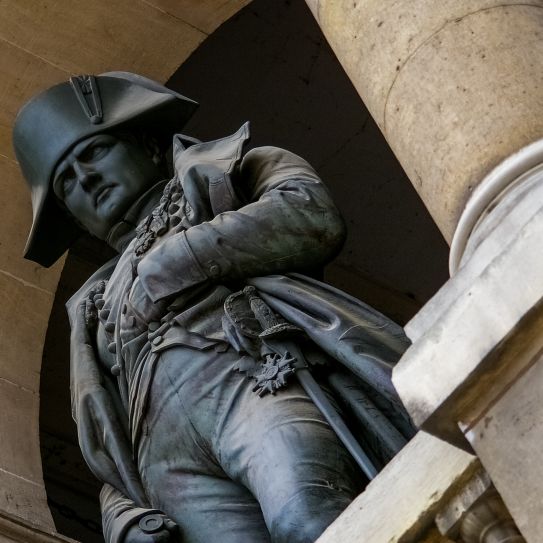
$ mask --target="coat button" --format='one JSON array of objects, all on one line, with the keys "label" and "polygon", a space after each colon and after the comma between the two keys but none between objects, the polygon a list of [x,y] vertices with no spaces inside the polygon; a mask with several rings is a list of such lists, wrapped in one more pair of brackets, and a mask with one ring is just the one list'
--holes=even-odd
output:
[{"label": "coat button", "polygon": [[176,202],[180,200],[181,196],[181,192],[173,192],[171,195],[171,200],[172,202]]},{"label": "coat button", "polygon": [[105,303],[104,299],[100,297],[99,298],[95,297],[94,302],[97,309],[100,310],[104,307]]},{"label": "coat button", "polygon": [[215,264],[211,264],[208,269],[209,270],[209,274],[213,277],[218,277],[220,273],[220,268],[218,264],[214,263]]},{"label": "coat button", "polygon": [[162,343],[163,339],[163,337],[159,335],[152,340],[152,344],[156,346],[160,345]]},{"label": "coat button", "polygon": [[107,348],[110,353],[115,354],[116,354],[117,347],[116,342],[113,342],[109,343]]},{"label": "coat button", "polygon": [[156,514],[148,514],[139,520],[139,527],[141,531],[145,534],[153,534],[157,533],[161,531],[165,528],[165,524],[162,515]]},{"label": "coat button", "polygon": [[110,310],[108,309],[103,309],[99,311],[99,317],[102,321],[106,321],[108,319],[110,312]]},{"label": "coat button", "polygon": [[117,364],[116,364],[112,366],[110,370],[111,372],[114,376],[118,376],[120,374],[121,370],[120,366]]},{"label": "coat button", "polygon": [[173,215],[179,211],[180,207],[176,203],[172,203],[169,207],[168,209],[168,213],[171,215]]},{"label": "coat button", "polygon": [[111,333],[113,333],[115,330],[115,323],[113,322],[108,322],[105,324],[105,328],[106,332]]},{"label": "coat button", "polygon": [[148,328],[150,332],[155,332],[160,326],[160,322],[159,322],[154,321],[149,323]]},{"label": "coat button", "polygon": [[171,227],[175,227],[181,222],[181,218],[179,216],[175,215],[170,218],[170,223]]}]

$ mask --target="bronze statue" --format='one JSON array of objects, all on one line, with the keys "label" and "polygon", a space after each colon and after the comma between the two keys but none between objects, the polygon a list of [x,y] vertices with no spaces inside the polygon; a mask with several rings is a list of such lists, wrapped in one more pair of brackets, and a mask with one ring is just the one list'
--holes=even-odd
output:
[{"label": "bronze statue", "polygon": [[[408,344],[402,329],[368,306],[311,277],[339,251],[345,226],[324,185],[308,163],[288,151],[268,146],[244,151],[250,133],[247,123],[231,136],[205,144],[178,133],[197,105],[192,101],[144,77],[119,71],[97,76],[79,76],[45,91],[22,108],[13,131],[18,160],[31,189],[34,217],[25,257],[50,266],[84,229],[119,251],[119,256],[96,272],[68,303],[71,326],[71,380],[73,412],[84,457],[95,475],[104,483],[101,498],[104,531],[107,542],[313,542],[358,493],[364,478],[336,432],[357,457],[337,414],[341,412],[360,437],[362,464],[369,477],[401,448],[413,431],[390,382],[390,370]],[[173,160],[166,154],[173,138]]]}]

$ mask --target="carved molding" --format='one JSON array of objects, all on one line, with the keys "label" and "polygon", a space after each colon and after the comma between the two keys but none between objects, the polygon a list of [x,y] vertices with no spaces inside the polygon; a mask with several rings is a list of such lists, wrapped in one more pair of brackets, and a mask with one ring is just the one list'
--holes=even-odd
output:
[{"label": "carved molding", "polygon": [[59,534],[46,532],[24,520],[5,513],[0,513],[0,539],[2,542],[7,541],[12,541],[18,543],[78,543],[74,540],[63,536]]},{"label": "carved molding", "polygon": [[449,502],[436,516],[436,524],[441,534],[455,541],[466,543],[526,543],[504,503],[492,483],[487,473],[483,470],[479,470],[458,494],[454,496]]},{"label": "carved molding", "polygon": [[498,493],[494,490],[487,496],[475,504],[467,513],[462,523],[461,530],[461,535],[463,543],[526,543],[515,524],[510,514]]}]

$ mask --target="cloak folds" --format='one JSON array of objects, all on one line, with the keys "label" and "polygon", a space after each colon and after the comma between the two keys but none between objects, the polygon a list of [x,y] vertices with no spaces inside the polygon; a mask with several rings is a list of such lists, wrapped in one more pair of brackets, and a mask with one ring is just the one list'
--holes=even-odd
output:
[{"label": "cloak folds", "polygon": [[[272,309],[288,321],[302,329],[317,346],[338,362],[327,374],[327,385],[346,414],[359,441],[379,470],[399,451],[415,431],[394,389],[390,378],[393,367],[409,344],[402,328],[372,308],[341,291],[314,279],[298,274],[290,274],[254,278],[247,280]],[[99,363],[91,341],[92,334],[85,320],[85,298],[78,297],[78,301],[69,306],[72,328],[72,356],[71,361],[73,414],[78,426],[79,441],[84,457],[93,473],[102,481],[114,487],[140,507],[149,507],[132,456],[126,412],[121,404],[113,382]]]},{"label": "cloak folds", "polygon": [[[94,474],[105,483],[101,498],[106,541],[117,543],[129,525],[151,511],[132,452],[132,442],[137,442],[138,422],[144,414],[153,365],[162,363],[159,350],[178,344],[198,348],[199,343],[224,340],[189,329],[190,323],[179,323],[177,318],[199,291],[212,306],[213,330],[220,327],[228,299],[214,306],[211,293],[216,288],[230,291],[249,286],[279,315],[303,331],[301,341],[310,353],[327,364],[312,369],[322,385],[334,394],[338,405],[373,464],[379,469],[405,444],[414,431],[390,381],[392,368],[409,344],[401,328],[368,306],[338,290],[306,276],[284,272],[319,269],[338,252],[344,237],[344,224],[320,178],[306,161],[287,151],[270,146],[243,152],[250,133],[246,124],[237,133],[222,139],[186,147],[181,136],[174,136],[174,177],[165,187],[157,208],[138,226],[135,237],[122,254],[93,275],[67,304],[72,328],[71,361],[72,404],[82,453]],[[109,281],[104,293],[107,323],[115,328],[109,340],[115,344],[117,378],[97,359],[95,326],[89,320],[98,281]],[[155,347],[151,323],[167,328],[172,336]],[[224,334],[234,349],[240,351],[234,335],[230,337],[222,327]]]}]

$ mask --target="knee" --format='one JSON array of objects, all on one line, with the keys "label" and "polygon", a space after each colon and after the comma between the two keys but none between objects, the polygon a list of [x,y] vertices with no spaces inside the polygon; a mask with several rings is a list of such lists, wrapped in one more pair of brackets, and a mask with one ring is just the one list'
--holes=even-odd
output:
[{"label": "knee", "polygon": [[323,533],[328,524],[324,525],[320,519],[316,518],[308,518],[302,519],[294,518],[292,514],[288,514],[283,517],[278,519],[274,522],[270,532],[272,543],[312,543],[317,540],[319,536]]},{"label": "knee", "polygon": [[313,543],[346,507],[352,499],[340,492],[330,496],[329,487],[312,487],[298,493],[293,497],[282,507],[273,520],[270,527],[271,543]]}]

